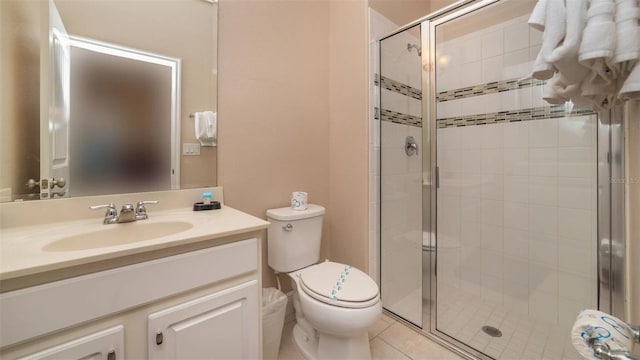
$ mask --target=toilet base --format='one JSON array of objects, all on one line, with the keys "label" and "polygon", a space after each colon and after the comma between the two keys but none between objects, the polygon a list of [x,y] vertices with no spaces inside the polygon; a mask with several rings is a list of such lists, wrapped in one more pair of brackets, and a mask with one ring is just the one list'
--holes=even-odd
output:
[{"label": "toilet base", "polygon": [[341,359],[358,359],[367,360],[371,359],[370,349],[368,335],[366,332],[360,336],[348,338],[337,337],[327,334],[320,334],[319,339],[313,336],[309,336],[296,324],[293,331],[294,342],[306,360]]},{"label": "toilet base", "polygon": [[318,342],[316,337],[312,336],[308,336],[302,328],[297,324],[294,325],[293,334],[294,342],[301,353],[305,359],[309,360],[313,360],[318,359],[317,353],[318,349]]}]

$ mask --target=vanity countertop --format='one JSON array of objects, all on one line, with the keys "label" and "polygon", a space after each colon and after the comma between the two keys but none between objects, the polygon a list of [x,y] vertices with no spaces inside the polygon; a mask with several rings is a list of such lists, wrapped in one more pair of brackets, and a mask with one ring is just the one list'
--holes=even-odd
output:
[{"label": "vanity countertop", "polygon": [[[189,208],[182,208],[160,211],[149,211],[149,219],[129,223],[106,225],[102,225],[102,218],[95,218],[64,222],[0,229],[0,281],[112,259],[209,240],[219,239],[222,243],[227,237],[264,229],[270,224],[263,220],[224,205],[221,210],[201,211],[194,212]],[[93,247],[92,240],[103,243],[109,239],[112,234],[117,245],[108,245]],[[174,232],[167,235],[161,231],[170,225],[179,225]],[[138,238],[134,241],[127,241],[128,234],[137,234]],[[70,245],[71,251],[55,245],[60,243]],[[84,240],[90,245],[86,249],[82,249]],[[149,233],[159,233],[150,237]]]}]

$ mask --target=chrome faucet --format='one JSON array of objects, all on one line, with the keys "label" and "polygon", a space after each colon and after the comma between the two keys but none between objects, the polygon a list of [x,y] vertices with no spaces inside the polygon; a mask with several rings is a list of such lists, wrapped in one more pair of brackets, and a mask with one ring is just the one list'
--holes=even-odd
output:
[{"label": "chrome faucet", "polygon": [[126,205],[123,205],[120,211],[117,222],[120,223],[136,221],[135,211],[133,205],[129,204],[124,204]]},{"label": "chrome faucet", "polygon": [[122,223],[148,219],[147,211],[145,205],[150,204],[158,204],[157,200],[152,201],[138,201],[135,207],[131,204],[124,204],[118,215],[115,205],[113,203],[101,205],[91,206],[90,209],[95,210],[103,208],[107,208],[103,222],[105,225],[109,224]]}]

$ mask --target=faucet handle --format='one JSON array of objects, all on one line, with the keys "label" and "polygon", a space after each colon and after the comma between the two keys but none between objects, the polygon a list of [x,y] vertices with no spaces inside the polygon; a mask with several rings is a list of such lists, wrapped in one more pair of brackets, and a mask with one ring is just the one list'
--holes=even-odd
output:
[{"label": "faucet handle", "polygon": [[140,220],[149,218],[148,217],[148,216],[145,205],[152,204],[157,204],[160,202],[156,200],[151,200],[149,201],[141,201],[137,202],[136,209],[136,218]]},{"label": "faucet handle", "polygon": [[145,201],[141,201],[137,202],[137,207],[140,208],[140,207],[144,208],[144,205],[151,204],[157,204],[160,202],[157,200],[143,200]]},{"label": "faucet handle", "polygon": [[96,210],[104,208],[107,208],[103,222],[105,224],[111,224],[117,222],[118,218],[116,207],[114,203],[110,203],[108,204],[90,206],[91,211],[92,210]]},{"label": "faucet handle", "polygon": [[90,206],[91,211],[92,210],[96,210],[104,208],[107,208],[107,212],[109,212],[113,210],[115,213],[116,208],[114,203],[111,203],[107,204]]}]

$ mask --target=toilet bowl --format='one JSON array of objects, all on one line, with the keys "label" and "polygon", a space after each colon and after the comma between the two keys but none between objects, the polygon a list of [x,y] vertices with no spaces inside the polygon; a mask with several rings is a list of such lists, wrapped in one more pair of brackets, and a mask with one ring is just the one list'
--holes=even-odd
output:
[{"label": "toilet bowl", "polygon": [[378,286],[368,275],[358,269],[344,264],[327,261],[318,263],[322,223],[323,207],[316,205],[309,205],[309,209],[304,211],[296,211],[289,208],[267,210],[267,216],[271,224],[268,230],[268,263],[278,273],[286,273],[291,279],[291,283],[294,290],[293,300],[297,323],[294,327],[294,341],[306,359],[370,359],[368,330],[380,318],[382,311]]},{"label": "toilet bowl", "polygon": [[[294,341],[306,358],[313,359],[369,359],[370,355],[368,335],[368,330],[381,316],[382,308],[377,286],[370,277],[358,270],[339,263],[325,262],[289,274],[295,287],[294,297],[299,301],[299,307],[296,311],[297,329],[294,329]],[[332,296],[333,288],[339,280],[335,280],[335,268],[351,269],[340,289]],[[352,289],[357,287],[359,291],[343,292],[342,290]],[[308,322],[309,326],[297,325],[304,322]]]}]

